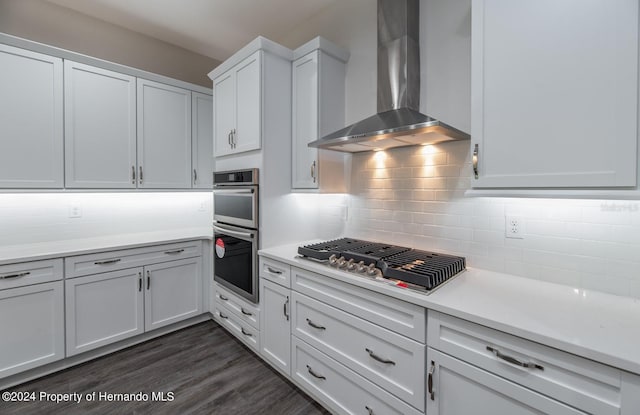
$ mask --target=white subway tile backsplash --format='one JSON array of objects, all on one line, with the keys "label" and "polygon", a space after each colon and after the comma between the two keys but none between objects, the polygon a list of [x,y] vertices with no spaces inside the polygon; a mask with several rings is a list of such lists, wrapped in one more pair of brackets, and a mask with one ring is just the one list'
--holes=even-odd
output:
[{"label": "white subway tile backsplash", "polygon": [[[395,243],[408,242],[416,248],[465,255],[469,267],[481,268],[583,288],[640,298],[640,273],[636,272],[640,259],[640,202],[567,199],[503,198],[465,198],[464,193],[471,185],[471,172],[469,142],[460,141],[422,147],[405,147],[378,153],[359,153],[352,156],[352,179],[349,202],[350,206],[363,206],[378,210],[374,217],[358,218],[353,210],[344,234],[380,240],[387,238]],[[524,239],[506,239],[505,234],[505,215],[520,216],[524,222]]]}]

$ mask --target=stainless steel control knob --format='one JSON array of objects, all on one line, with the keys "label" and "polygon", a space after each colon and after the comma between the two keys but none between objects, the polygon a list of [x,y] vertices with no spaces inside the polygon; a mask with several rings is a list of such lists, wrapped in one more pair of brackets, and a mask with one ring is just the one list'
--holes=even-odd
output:
[{"label": "stainless steel control knob", "polygon": [[338,258],[335,254],[332,254],[329,258],[329,265],[333,266],[337,266]]},{"label": "stainless steel control knob", "polygon": [[351,260],[350,258],[346,265],[346,269],[349,271],[353,272],[355,271],[357,267],[357,263],[355,263],[353,257]]},{"label": "stainless steel control knob", "polygon": [[367,267],[366,272],[366,274],[370,276],[374,276],[376,274],[377,268],[376,268],[374,263],[370,263]]},{"label": "stainless steel control knob", "polygon": [[342,256],[338,259],[337,264],[338,268],[345,268],[346,266],[347,261],[345,257],[343,256]]},{"label": "stainless steel control knob", "polygon": [[364,261],[359,261],[356,265],[356,272],[360,273],[364,273],[365,272],[367,268],[364,263]]}]

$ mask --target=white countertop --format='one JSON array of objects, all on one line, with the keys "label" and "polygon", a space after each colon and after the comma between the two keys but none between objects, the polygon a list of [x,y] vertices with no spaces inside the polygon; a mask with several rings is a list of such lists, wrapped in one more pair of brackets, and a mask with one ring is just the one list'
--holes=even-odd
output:
[{"label": "white countertop", "polygon": [[298,257],[297,244],[275,247],[259,251],[261,256],[284,262],[306,270],[315,272],[384,294],[518,336],[634,373],[640,374],[640,300],[603,293],[477,269],[469,269],[440,286],[429,295],[379,283],[368,278],[336,270],[318,262]]},{"label": "white countertop", "polygon": [[126,249],[161,243],[169,243],[200,239],[213,239],[213,233],[211,228],[184,228],[164,231],[140,233],[120,234],[101,237],[87,238],[7,246],[0,246],[0,264],[15,263],[91,253],[114,249]]}]

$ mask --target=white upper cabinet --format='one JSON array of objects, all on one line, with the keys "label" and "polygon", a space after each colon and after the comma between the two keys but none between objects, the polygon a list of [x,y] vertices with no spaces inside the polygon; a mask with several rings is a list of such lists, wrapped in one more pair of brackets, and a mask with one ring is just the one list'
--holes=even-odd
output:
[{"label": "white upper cabinet", "polygon": [[292,189],[319,189],[334,192],[346,192],[344,173],[344,153],[317,149],[308,147],[308,143],[344,127],[345,100],[344,93],[346,70],[346,63],[349,53],[321,38],[317,38],[295,50],[292,66]]},{"label": "white upper cabinet", "polygon": [[192,92],[192,165],[193,173],[192,182],[193,188],[200,188],[211,189],[212,185],[213,161],[213,126],[212,122],[213,110],[212,96],[196,92]]},{"label": "white upper cabinet", "polygon": [[237,64],[226,72],[215,78],[213,83],[214,99],[214,153],[216,157],[258,149],[261,147],[261,111],[262,107],[261,98],[261,51],[257,51]]},{"label": "white upper cabinet", "polygon": [[472,11],[472,153],[477,149],[477,175],[471,184],[477,188],[536,188],[635,187],[637,178],[638,106],[638,1],[578,0],[554,1],[474,0]]},{"label": "white upper cabinet", "polygon": [[70,188],[136,188],[136,78],[131,76],[65,60],[65,187]]},{"label": "white upper cabinet", "polygon": [[190,188],[192,180],[191,159],[191,91],[143,79],[137,79],[137,122],[138,144],[137,150],[138,172],[138,187],[147,188]]},{"label": "white upper cabinet", "polygon": [[0,44],[0,66],[2,73],[0,77],[0,188],[63,188],[63,63],[61,59]]}]

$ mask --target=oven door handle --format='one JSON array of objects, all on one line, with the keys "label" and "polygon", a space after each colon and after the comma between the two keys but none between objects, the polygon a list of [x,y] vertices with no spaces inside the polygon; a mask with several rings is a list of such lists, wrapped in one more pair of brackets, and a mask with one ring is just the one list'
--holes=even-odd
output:
[{"label": "oven door handle", "polygon": [[255,191],[255,189],[215,189],[213,190],[214,194],[218,193],[219,194],[253,194]]},{"label": "oven door handle", "polygon": [[254,239],[254,234],[252,233],[248,233],[235,231],[222,228],[215,225],[213,225],[213,229],[218,232],[227,234],[233,236],[248,238]]}]

